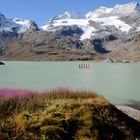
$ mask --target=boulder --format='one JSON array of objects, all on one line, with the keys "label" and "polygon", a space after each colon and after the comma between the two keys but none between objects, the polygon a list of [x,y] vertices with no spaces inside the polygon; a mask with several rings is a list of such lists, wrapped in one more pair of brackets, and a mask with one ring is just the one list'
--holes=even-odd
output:
[{"label": "boulder", "polygon": [[5,63],[1,61],[0,60],[0,65],[5,65]]},{"label": "boulder", "polygon": [[107,59],[102,62],[105,63],[115,63],[117,61],[111,58],[107,58]]}]

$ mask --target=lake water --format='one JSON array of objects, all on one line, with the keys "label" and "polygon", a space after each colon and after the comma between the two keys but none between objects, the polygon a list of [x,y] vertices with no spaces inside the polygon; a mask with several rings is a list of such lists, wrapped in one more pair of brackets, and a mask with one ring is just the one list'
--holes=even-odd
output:
[{"label": "lake water", "polygon": [[[27,62],[15,61],[11,62],[7,61],[5,64],[0,66],[0,88],[14,88],[23,89],[42,90],[46,90],[59,87],[68,87],[73,89],[90,90],[95,91],[99,94],[103,95],[113,103],[124,103],[128,100],[136,100],[140,101],[140,63],[131,63],[127,64],[121,63],[103,63],[81,62]],[[79,69],[79,64],[89,64],[91,68],[87,69]]]}]

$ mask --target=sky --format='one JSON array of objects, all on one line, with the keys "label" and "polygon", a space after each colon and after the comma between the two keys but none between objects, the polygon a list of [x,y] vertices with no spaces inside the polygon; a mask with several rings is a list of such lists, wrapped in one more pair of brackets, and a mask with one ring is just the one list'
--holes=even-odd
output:
[{"label": "sky", "polygon": [[94,10],[100,7],[100,6],[111,7],[115,6],[117,4],[122,4],[131,2],[135,2],[133,1],[140,3],[140,0],[1,0],[0,5],[0,12],[4,14],[7,18],[13,18],[17,17],[21,18],[34,20],[38,25],[39,26],[41,26],[45,24],[51,18],[52,18],[57,15],[61,14],[65,11],[72,11],[82,13],[86,13],[91,10],[93,11]]}]

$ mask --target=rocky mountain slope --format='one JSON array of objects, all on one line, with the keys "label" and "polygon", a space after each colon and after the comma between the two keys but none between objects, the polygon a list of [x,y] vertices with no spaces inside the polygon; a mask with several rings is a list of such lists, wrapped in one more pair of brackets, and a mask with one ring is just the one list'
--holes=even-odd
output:
[{"label": "rocky mountain slope", "polygon": [[37,26],[35,22],[29,20],[25,20],[16,18],[12,19],[6,19],[4,15],[0,13],[0,54],[2,59],[9,60],[66,60],[70,61],[75,60],[102,60],[108,58],[112,58],[122,60],[126,59],[134,61],[140,61],[140,8],[139,4],[135,2],[132,2],[127,4],[121,5],[117,5],[112,8],[101,7],[94,11],[91,11],[85,14],[81,14],[72,12],[66,12],[51,19],[46,24],[39,28]]}]

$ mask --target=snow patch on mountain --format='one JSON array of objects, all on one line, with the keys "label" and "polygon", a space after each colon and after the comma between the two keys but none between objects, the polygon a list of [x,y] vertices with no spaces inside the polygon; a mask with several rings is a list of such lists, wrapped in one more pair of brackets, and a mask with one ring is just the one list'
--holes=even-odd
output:
[{"label": "snow patch on mountain", "polygon": [[13,21],[14,22],[17,24],[22,25],[29,27],[31,22],[30,20],[26,20],[18,18],[14,18]]},{"label": "snow patch on mountain", "polygon": [[20,27],[19,33],[20,31],[20,33],[25,32],[29,29],[30,29],[30,28],[32,25],[32,21],[18,18],[14,18],[12,21],[16,24],[17,24],[18,27]]},{"label": "snow patch on mountain", "polygon": [[1,23],[0,27],[0,31],[10,31],[8,32],[17,31],[19,33],[21,33],[26,32],[29,28],[30,30],[31,24],[29,20],[23,20],[11,19],[7,19],[6,21]]},{"label": "snow patch on mountain", "polygon": [[114,7],[112,11],[112,13],[116,13],[115,14],[119,13],[124,15],[127,14],[133,13],[140,10],[140,7],[138,3],[136,2],[131,2],[127,4],[119,5],[119,4]]},{"label": "snow patch on mountain", "polygon": [[4,21],[0,22],[0,31],[13,32],[13,31],[16,27],[17,30],[19,27],[18,25],[11,20],[5,19]]},{"label": "snow patch on mountain", "polygon": [[44,30],[54,31],[57,30],[53,27],[62,26],[69,26],[76,25],[83,30],[84,33],[83,34],[81,37],[81,40],[88,38],[92,37],[90,36],[94,34],[92,33],[96,31],[96,30],[95,28],[90,26],[89,23],[90,22],[86,19],[62,19],[60,20],[55,20],[53,23],[52,27],[49,27],[49,25],[42,26],[41,28]]},{"label": "snow patch on mountain", "polygon": [[40,30],[46,31],[49,30],[49,24],[46,24],[42,26],[41,25]]},{"label": "snow patch on mountain", "polygon": [[131,26],[125,23],[118,18],[120,17],[114,16],[109,16],[111,17],[101,18],[96,18],[92,19],[92,20],[97,22],[104,26],[108,25],[112,25],[116,27],[117,29],[122,31],[123,32],[129,32],[129,31],[131,28]]},{"label": "snow patch on mountain", "polygon": [[33,30],[37,29],[37,25],[35,24],[36,23],[30,20],[27,20],[19,18],[7,19],[1,12],[0,14],[0,31],[12,32],[23,33],[30,30],[30,31]]},{"label": "snow patch on mountain", "polygon": [[138,31],[140,31],[140,26],[139,28],[138,26],[136,31],[140,32]]},{"label": "snow patch on mountain", "polygon": [[88,25],[88,20],[82,19],[68,19],[64,20],[66,19],[62,20],[55,21],[53,25],[56,26],[61,26],[65,25],[63,26],[69,25],[67,26],[72,25],[76,25],[83,26],[81,25],[86,26]]},{"label": "snow patch on mountain", "polygon": [[89,12],[85,15],[86,19],[91,19],[96,18],[102,15],[103,14],[107,14],[111,13],[111,12],[113,8],[101,7],[99,8],[95,11],[91,11]]},{"label": "snow patch on mountain", "polygon": [[88,39],[92,36],[96,34],[95,33],[96,29],[94,27],[86,26],[79,26],[84,32],[81,36],[80,40],[81,38],[81,40]]}]

